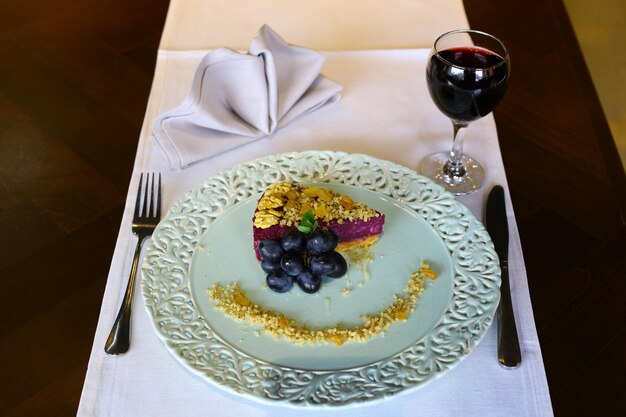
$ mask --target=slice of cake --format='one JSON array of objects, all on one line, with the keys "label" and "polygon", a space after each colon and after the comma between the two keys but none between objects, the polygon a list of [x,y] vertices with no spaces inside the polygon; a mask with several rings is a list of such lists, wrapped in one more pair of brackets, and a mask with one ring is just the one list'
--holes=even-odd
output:
[{"label": "slice of cake", "polygon": [[377,240],[382,232],[385,215],[359,202],[354,202],[348,195],[341,195],[331,190],[292,183],[284,182],[270,185],[260,198],[253,219],[253,232],[254,248],[257,258],[261,259],[258,249],[259,243],[266,239],[279,239],[297,226],[305,213],[310,210],[317,219],[320,228],[326,228],[332,230],[339,239],[338,251],[345,251],[356,248],[363,248],[372,246]]}]

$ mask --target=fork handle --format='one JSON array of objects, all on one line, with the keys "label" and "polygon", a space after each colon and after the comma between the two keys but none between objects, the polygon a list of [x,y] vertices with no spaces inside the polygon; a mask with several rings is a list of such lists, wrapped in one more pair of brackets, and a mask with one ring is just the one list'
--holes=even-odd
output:
[{"label": "fork handle", "polygon": [[118,355],[126,353],[129,349],[130,345],[130,324],[132,303],[136,277],[142,245],[144,240],[147,236],[143,235],[138,235],[138,239],[135,251],[129,279],[127,285],[123,300],[117,316],[107,339],[104,350],[107,354],[114,355]]}]

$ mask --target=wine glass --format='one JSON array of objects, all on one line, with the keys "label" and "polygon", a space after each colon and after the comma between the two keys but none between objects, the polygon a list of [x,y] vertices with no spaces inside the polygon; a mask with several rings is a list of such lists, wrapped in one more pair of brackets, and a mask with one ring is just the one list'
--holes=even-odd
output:
[{"label": "wine glass", "polygon": [[458,133],[471,122],[489,114],[499,102],[507,89],[510,71],[509,55],[503,43],[495,37],[487,33],[474,30],[455,30],[442,35],[436,40],[428,58],[426,73],[428,89],[432,99],[441,112],[451,119],[453,126],[453,143],[451,151],[436,153],[425,158],[420,165],[420,172],[458,196],[476,191],[482,184],[484,177],[484,169],[475,159],[463,153],[463,135]]}]

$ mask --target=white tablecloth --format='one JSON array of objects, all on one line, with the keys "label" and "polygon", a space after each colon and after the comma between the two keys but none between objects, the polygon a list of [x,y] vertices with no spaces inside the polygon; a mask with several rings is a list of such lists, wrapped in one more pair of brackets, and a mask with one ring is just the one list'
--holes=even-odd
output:
[{"label": "white tablecloth", "polygon": [[[139,290],[133,304],[132,348],[124,357],[110,357],[104,353],[103,346],[123,295],[135,244],[130,228],[139,171],[158,171],[163,172],[164,210],[205,178],[240,162],[280,152],[316,149],[364,153],[414,168],[425,154],[450,147],[451,123],[434,107],[426,90],[424,70],[428,49],[389,49],[406,46],[425,47],[443,30],[467,25],[461,0],[435,1],[398,0],[391,2],[344,2],[318,1],[304,2],[291,15],[286,12],[290,2],[279,0],[269,2],[272,12],[260,11],[257,2],[243,0],[217,1],[173,0],[170,6],[135,164],[135,171],[110,271],[78,413],[79,416],[230,416],[303,415],[313,412],[259,403],[224,390],[191,374],[173,357],[154,332]],[[345,87],[342,100],[297,121],[269,137],[180,171],[171,171],[152,139],[150,126],[156,115],[177,105],[187,93],[196,66],[207,49],[219,46],[245,47],[261,24],[267,22],[290,42],[326,50],[327,62],[322,72]],[[352,408],[314,410],[318,415],[367,416],[386,415],[409,416],[552,416],[549,394],[533,317],[521,247],[513,211],[508,200],[511,241],[510,270],[513,303],[522,347],[523,365],[515,370],[504,370],[497,364],[495,325],[467,358],[441,378],[417,390],[369,405]],[[460,198],[482,220],[487,191],[494,185],[506,183],[493,117],[489,116],[471,125],[467,134],[466,151],[480,158],[487,171],[486,183],[478,193]],[[326,27],[339,32],[336,26],[354,19],[370,23],[370,32],[344,27],[336,48],[330,47],[333,38],[321,33]],[[295,23],[298,19],[308,22],[309,29]],[[354,3],[354,7],[346,9],[343,3]],[[397,38],[409,43],[393,44]]]}]

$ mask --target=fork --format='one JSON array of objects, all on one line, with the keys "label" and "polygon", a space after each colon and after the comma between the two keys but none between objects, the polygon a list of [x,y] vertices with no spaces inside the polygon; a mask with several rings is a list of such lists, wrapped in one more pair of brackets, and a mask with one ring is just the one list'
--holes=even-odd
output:
[{"label": "fork", "polygon": [[143,172],[140,176],[135,207],[132,224],[132,231],[138,238],[129,279],[122,303],[105,345],[105,353],[112,355],[118,355],[126,353],[130,346],[130,323],[132,302],[135,282],[142,245],[147,237],[151,236],[161,218],[161,177],[159,173],[155,198],[155,174],[147,174],[142,204],[142,194]]}]

